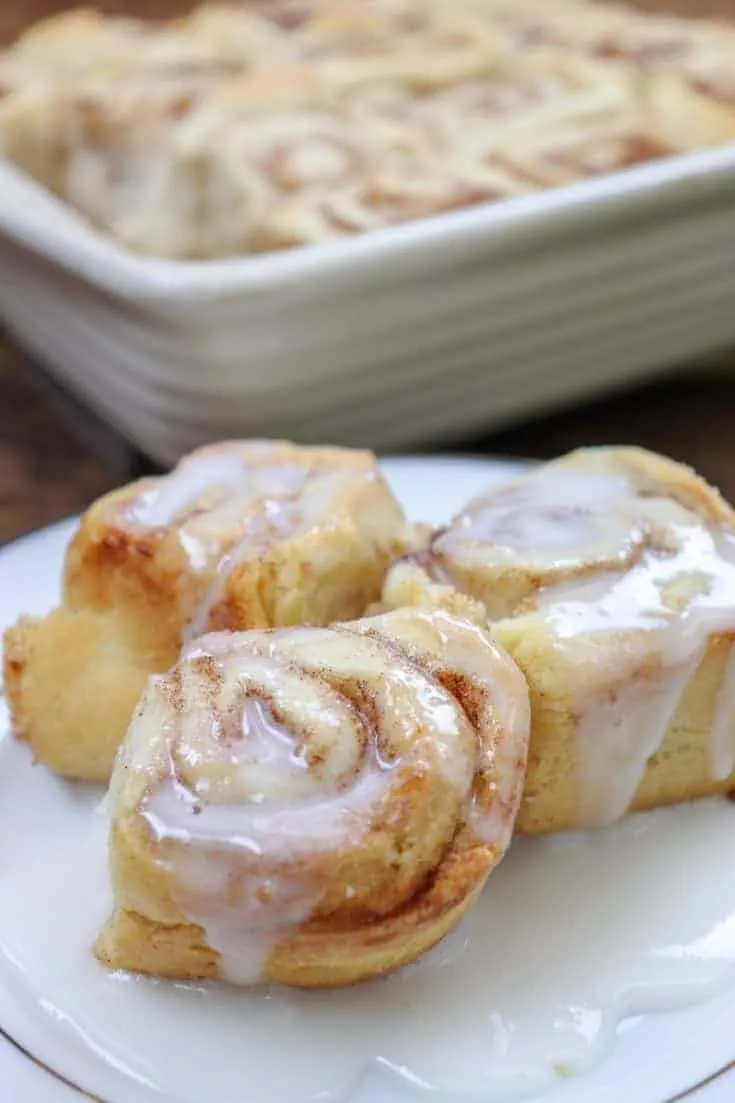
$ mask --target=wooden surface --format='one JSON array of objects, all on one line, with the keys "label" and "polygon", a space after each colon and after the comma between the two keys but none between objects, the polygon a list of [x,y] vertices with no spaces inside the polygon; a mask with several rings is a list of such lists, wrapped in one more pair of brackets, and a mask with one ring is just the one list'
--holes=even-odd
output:
[{"label": "wooden surface", "polygon": [[104,460],[72,430],[69,422],[45,394],[38,390],[23,355],[0,336],[0,543],[75,511],[117,482],[121,473],[113,464]]},{"label": "wooden surface", "polygon": [[[38,387],[37,377],[21,353],[0,334],[0,543],[83,508],[90,500],[132,475],[130,458],[109,433],[79,433],[54,399]],[[668,453],[693,464],[735,500],[735,354],[732,374],[706,378],[700,375],[669,381],[500,434],[466,443],[465,448],[508,454],[547,457],[585,443],[636,442]],[[65,0],[0,0],[0,42],[12,40],[31,21],[67,9]],[[180,14],[188,5],[177,0],[92,0],[90,7],[139,15],[162,16]],[[735,17],[735,0],[641,0],[640,6],[706,16],[715,15]]]}]

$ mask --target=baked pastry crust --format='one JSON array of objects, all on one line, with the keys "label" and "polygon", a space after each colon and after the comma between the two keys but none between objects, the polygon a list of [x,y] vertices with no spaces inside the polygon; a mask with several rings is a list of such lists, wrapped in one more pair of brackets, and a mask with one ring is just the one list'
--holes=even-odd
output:
[{"label": "baked pastry crust", "polygon": [[240,629],[304,623],[323,624],[360,615],[378,595],[389,558],[403,546],[404,517],[369,453],[327,448],[300,448],[284,442],[233,442],[204,447],[183,460],[171,475],[139,481],[101,498],[85,515],[65,557],[62,604],[43,619],[24,617],[4,635],[4,676],[15,735],[29,742],[37,759],[66,776],[102,780],[109,777],[114,756],[149,674],[167,669],[177,659],[182,640],[212,628]]},{"label": "baked pastry crust", "polygon": [[216,976],[240,984],[275,981],[303,987],[337,986],[367,979],[409,963],[451,929],[474,900],[508,846],[521,793],[529,727],[528,691],[519,669],[486,633],[444,613],[407,610],[324,629],[304,628],[208,635],[192,643],[169,674],[151,680],[121,750],[111,785],[111,861],[116,910],[97,941],[97,956],[109,967],[187,978]]},{"label": "baked pastry crust", "polygon": [[34,27],[0,58],[0,153],[70,203],[86,218],[136,252],[183,258],[207,258],[303,245],[375,229],[478,202],[503,199],[735,139],[735,32],[717,24],[654,17],[572,0],[375,0],[369,6],[348,0],[308,0],[304,3],[206,5],[169,24],[149,24],[76,11]]},{"label": "baked pastry crust", "polygon": [[576,451],[474,501],[422,553],[392,568],[383,593],[387,608],[405,603],[453,609],[478,624],[489,617],[493,634],[515,659],[529,681],[532,706],[532,736],[519,830],[527,833],[566,830],[609,822],[628,812],[725,792],[735,786],[735,513],[720,496],[690,469],[667,459],[631,447]]}]

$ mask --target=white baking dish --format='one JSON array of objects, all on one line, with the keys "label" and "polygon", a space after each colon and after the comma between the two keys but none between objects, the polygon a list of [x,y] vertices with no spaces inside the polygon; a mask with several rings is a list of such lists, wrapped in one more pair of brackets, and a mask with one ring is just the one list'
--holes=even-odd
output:
[{"label": "white baking dish", "polygon": [[204,440],[235,434],[272,435],[396,449],[477,432],[664,369],[735,341],[735,146],[657,162],[562,189],[444,215],[332,244],[233,260],[189,263],[134,257],[91,229],[66,207],[17,171],[0,164],[0,312],[15,335],[66,384],[149,454],[165,463]]}]

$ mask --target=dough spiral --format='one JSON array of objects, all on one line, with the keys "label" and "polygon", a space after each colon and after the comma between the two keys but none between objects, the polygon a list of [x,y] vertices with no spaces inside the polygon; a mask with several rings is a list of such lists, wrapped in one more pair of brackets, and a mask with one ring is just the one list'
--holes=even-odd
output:
[{"label": "dough spiral", "polygon": [[492,631],[522,669],[530,686],[533,718],[529,763],[518,829],[530,833],[595,826],[615,821],[627,812],[730,791],[735,783],[735,513],[713,488],[684,465],[636,448],[583,449],[539,468],[472,501],[416,555],[405,558],[392,568],[384,585],[383,604],[447,609],[481,625],[492,621]]},{"label": "dough spiral", "polygon": [[509,843],[522,785],[529,721],[527,690],[520,672],[487,634],[444,613],[398,612],[340,626],[206,636],[190,645],[171,674],[152,680],[122,749],[113,780],[112,865],[117,909],[98,942],[99,957],[114,967],[179,976],[219,976],[241,985],[266,979],[307,987],[345,984],[389,971],[415,958],[450,930],[474,899]]}]

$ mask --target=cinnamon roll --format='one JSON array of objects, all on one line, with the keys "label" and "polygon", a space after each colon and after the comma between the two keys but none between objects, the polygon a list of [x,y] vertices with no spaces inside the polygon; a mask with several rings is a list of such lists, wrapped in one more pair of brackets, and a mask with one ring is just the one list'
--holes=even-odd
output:
[{"label": "cinnamon roll", "polygon": [[152,678],[121,748],[111,785],[111,860],[115,909],[97,943],[96,954],[109,967],[183,978],[218,977],[237,984],[276,982],[305,987],[339,986],[383,974],[415,959],[457,923],[507,849],[521,793],[529,724],[527,687],[516,666],[488,634],[443,612],[404,611],[329,627],[210,634],[192,642],[169,674]]},{"label": "cinnamon roll", "polygon": [[4,634],[5,684],[16,734],[29,742],[37,758],[64,775],[90,779],[108,779],[113,758],[149,674],[170,668],[183,642],[210,629],[241,629],[302,623],[323,624],[360,615],[378,595],[388,561],[402,545],[404,517],[369,453],[323,448],[302,448],[279,442],[234,442],[208,446],[188,456],[166,477],[145,479],[105,496],[86,513],[66,554],[62,604],[44,619],[24,617]]},{"label": "cinnamon roll", "polygon": [[581,450],[547,465],[472,502],[422,553],[390,571],[383,596],[386,607],[407,603],[462,610],[477,623],[490,619],[494,636],[505,646],[529,680],[533,719],[528,771],[518,826],[529,833],[604,824],[630,811],[730,791],[735,779],[735,512],[688,467],[631,447]]}]

